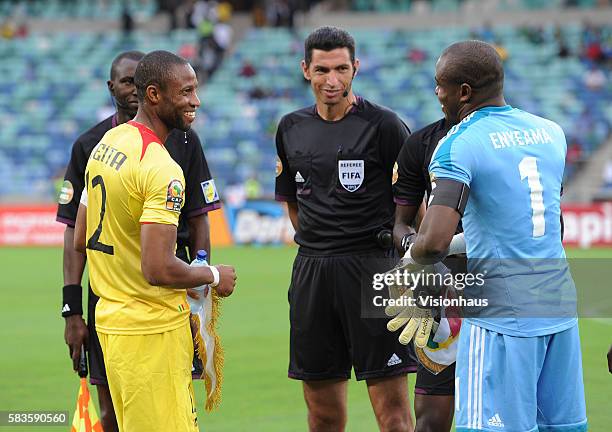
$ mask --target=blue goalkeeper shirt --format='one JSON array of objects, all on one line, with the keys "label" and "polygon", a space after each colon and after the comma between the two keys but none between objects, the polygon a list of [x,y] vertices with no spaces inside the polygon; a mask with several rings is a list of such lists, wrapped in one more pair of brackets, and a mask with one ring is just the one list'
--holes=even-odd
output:
[{"label": "blue goalkeeper shirt", "polygon": [[469,271],[484,274],[484,286],[465,287],[465,295],[488,299],[489,305],[476,313],[468,315],[473,324],[504,334],[529,337],[555,333],[566,329],[576,324],[575,289],[566,260],[561,240],[560,199],[567,145],[563,131],[556,123],[506,105],[501,107],[486,107],[473,112],[451,129],[438,144],[429,167],[432,179],[452,179],[470,186],[470,194],[462,221],[465,233]]}]

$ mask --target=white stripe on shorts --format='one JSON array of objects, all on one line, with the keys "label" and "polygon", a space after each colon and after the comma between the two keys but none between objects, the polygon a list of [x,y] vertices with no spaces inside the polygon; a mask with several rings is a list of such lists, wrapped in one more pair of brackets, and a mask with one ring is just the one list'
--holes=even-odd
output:
[{"label": "white stripe on shorts", "polygon": [[478,410],[478,421],[477,428],[480,429],[482,428],[482,414],[483,384],[484,355],[485,347],[485,336],[486,330],[481,328],[481,333],[480,356],[480,370],[479,381]]},{"label": "white stripe on shorts", "polygon": [[473,397],[474,397],[473,404],[473,415],[471,428],[476,428],[477,423],[478,419],[478,405],[479,383],[478,379],[479,377],[479,372],[481,367],[479,355],[480,351],[480,340],[481,328],[477,327],[476,329],[475,338],[476,338],[474,352],[474,361],[475,365],[474,370],[474,376],[473,380],[474,384]]},{"label": "white stripe on shorts", "polygon": [[468,428],[470,428],[472,423],[472,406],[471,408],[472,400],[472,386],[473,364],[473,345],[476,328],[475,326],[470,324],[471,329],[470,332],[470,340],[468,354],[468,390],[467,401],[468,405],[467,410],[468,424]]}]

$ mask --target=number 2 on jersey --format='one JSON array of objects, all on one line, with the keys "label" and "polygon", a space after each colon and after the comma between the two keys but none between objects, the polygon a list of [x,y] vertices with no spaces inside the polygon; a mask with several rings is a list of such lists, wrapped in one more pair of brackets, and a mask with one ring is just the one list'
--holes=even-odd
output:
[{"label": "number 2 on jersey", "polygon": [[98,226],[92,236],[88,239],[87,246],[88,249],[100,251],[110,255],[114,255],[114,250],[113,246],[105,244],[99,241],[102,231],[102,226],[105,213],[106,201],[106,190],[103,179],[101,175],[96,175],[92,180],[92,189],[99,185],[101,189],[101,199],[100,220]]},{"label": "number 2 on jersey", "polygon": [[521,178],[521,180],[527,179],[528,186],[530,191],[530,201],[532,213],[532,219],[533,227],[532,236],[535,238],[543,236],[545,232],[545,219],[544,215],[545,209],[543,197],[543,187],[540,181],[540,175],[538,170],[536,157],[526,157],[521,160],[518,166]]}]

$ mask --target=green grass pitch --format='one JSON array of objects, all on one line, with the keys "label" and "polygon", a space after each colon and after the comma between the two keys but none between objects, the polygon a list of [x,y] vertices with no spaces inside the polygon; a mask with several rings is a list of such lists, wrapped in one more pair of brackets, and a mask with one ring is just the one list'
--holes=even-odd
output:
[{"label": "green grass pitch", "polygon": [[[202,410],[203,385],[199,381],[196,386],[201,431],[306,431],[306,412],[299,382],[287,379],[288,339],[288,314],[287,291],[292,261],[296,250],[292,248],[235,248],[213,250],[213,262],[233,264],[237,267],[238,283],[235,294],[224,302],[221,320],[221,333],[226,353],[225,381],[221,408],[210,415]],[[0,410],[68,410],[71,417],[75,408],[79,379],[71,370],[66,347],[63,340],[63,320],[59,314],[61,298],[61,250],[54,248],[0,248],[0,259],[4,275],[1,280],[0,327]],[[592,431],[608,431],[612,422],[610,399],[612,395],[612,375],[608,374],[605,356],[612,340],[612,320],[582,319],[580,324],[589,424]],[[377,430],[364,383],[352,381],[349,392],[349,431],[372,431]],[[607,258],[612,256],[611,250],[595,251],[572,251],[571,256]],[[69,430],[65,427],[45,427],[26,430]],[[1,431],[23,431],[27,428],[0,427]]]}]

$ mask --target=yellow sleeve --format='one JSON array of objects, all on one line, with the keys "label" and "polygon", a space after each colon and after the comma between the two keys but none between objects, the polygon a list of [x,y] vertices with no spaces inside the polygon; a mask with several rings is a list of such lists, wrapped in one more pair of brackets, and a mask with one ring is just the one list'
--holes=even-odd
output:
[{"label": "yellow sleeve", "polygon": [[175,163],[164,149],[159,148],[153,151],[148,151],[141,165],[141,178],[142,192],[144,197],[143,210],[139,222],[144,223],[172,224],[178,226],[179,217],[184,201],[184,177],[181,168]]}]

